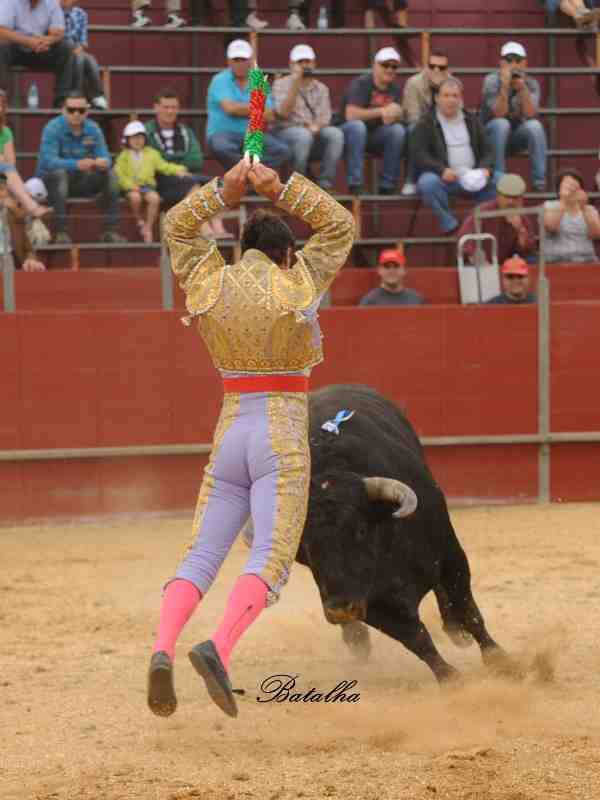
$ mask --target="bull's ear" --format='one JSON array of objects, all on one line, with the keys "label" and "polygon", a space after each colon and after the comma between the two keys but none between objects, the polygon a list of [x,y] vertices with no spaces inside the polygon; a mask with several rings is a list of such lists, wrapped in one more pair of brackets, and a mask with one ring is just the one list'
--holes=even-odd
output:
[{"label": "bull's ear", "polygon": [[413,489],[406,484],[394,479],[381,477],[370,477],[363,479],[369,499],[376,501],[383,501],[395,503],[398,507],[391,516],[398,518],[403,518],[411,515],[416,511],[418,504],[417,496]]}]

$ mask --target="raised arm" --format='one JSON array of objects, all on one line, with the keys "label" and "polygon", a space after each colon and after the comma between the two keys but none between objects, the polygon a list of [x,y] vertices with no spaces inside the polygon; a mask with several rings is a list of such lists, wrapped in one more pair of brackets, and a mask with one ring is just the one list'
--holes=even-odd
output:
[{"label": "raised arm", "polygon": [[296,254],[297,260],[305,266],[310,274],[315,286],[316,293],[319,297],[329,286],[337,273],[346,262],[355,238],[355,224],[352,214],[339,203],[328,193],[305,177],[294,172],[283,188],[276,205],[290,214],[301,219],[315,231],[302,250]]},{"label": "raised arm", "polygon": [[[167,213],[165,223],[164,234],[170,252],[172,269],[179,281],[181,287],[187,295],[210,275],[223,267],[225,262],[220,254],[215,241],[206,239],[200,235],[202,225],[224,209],[225,204],[217,185],[217,179],[190,194]],[[193,310],[188,303],[188,310]]]}]

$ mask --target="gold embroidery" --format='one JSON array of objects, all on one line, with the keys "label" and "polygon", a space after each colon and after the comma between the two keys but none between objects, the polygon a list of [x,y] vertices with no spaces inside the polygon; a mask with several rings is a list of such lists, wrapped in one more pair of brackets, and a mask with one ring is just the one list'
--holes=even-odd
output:
[{"label": "gold embroidery", "polygon": [[201,223],[220,209],[214,182],[204,187],[170,211],[167,217],[166,234],[172,258],[173,269],[186,293],[186,306],[190,315],[199,318],[198,329],[217,369],[245,373],[268,373],[304,370],[322,361],[322,347],[316,321],[308,321],[302,313],[312,307],[345,262],[354,238],[353,216],[329,195],[307,179],[295,173],[286,184],[277,205],[305,220],[317,231],[298,254],[292,270],[282,270],[258,250],[246,250],[240,262],[226,266],[214,243],[199,236]]},{"label": "gold embroidery", "polygon": [[240,395],[225,395],[220,415],[215,430],[209,461],[204,470],[204,477],[200,488],[192,525],[192,539],[185,550],[184,558],[195,545],[203,521],[209,498],[214,488],[214,471],[216,458],[225,435],[238,416],[240,401]]},{"label": "gold embroidery", "polygon": [[271,447],[277,458],[278,477],[276,491],[275,523],[272,538],[273,543],[269,559],[260,575],[270,588],[269,605],[276,600],[281,589],[287,581],[296,555],[306,519],[310,480],[310,451],[308,441],[308,399],[306,395],[293,393],[274,393],[269,396],[267,403],[267,413],[269,418]]}]

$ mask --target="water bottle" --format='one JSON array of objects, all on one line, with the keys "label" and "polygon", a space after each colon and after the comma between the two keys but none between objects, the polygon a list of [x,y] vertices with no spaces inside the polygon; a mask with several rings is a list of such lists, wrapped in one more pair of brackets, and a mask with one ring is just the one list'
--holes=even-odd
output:
[{"label": "water bottle", "polygon": [[317,25],[317,29],[326,29],[329,27],[328,18],[328,13],[326,5],[322,4],[320,8],[318,16]]},{"label": "water bottle", "polygon": [[39,93],[38,88],[35,82],[31,84],[28,94],[27,99],[28,109],[35,109],[39,108]]}]

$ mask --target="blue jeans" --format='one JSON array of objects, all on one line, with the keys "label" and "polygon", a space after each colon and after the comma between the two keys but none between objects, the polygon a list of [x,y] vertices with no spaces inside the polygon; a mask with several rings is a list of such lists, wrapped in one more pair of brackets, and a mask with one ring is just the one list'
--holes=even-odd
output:
[{"label": "blue jeans", "polygon": [[493,199],[496,195],[496,189],[494,181],[490,180],[484,188],[477,192],[468,192],[463,189],[458,181],[450,182],[444,182],[439,175],[433,172],[425,172],[420,175],[417,182],[418,190],[424,201],[433,211],[444,233],[448,233],[458,226],[458,220],[449,212],[449,197],[466,197],[477,203]]},{"label": "blue jeans", "polygon": [[73,57],[74,80],[74,87],[80,91],[84,91],[90,100],[104,95],[104,89],[102,83],[100,69],[97,60],[90,53],[82,53]]},{"label": "blue jeans", "polygon": [[517,128],[512,128],[509,120],[505,118],[496,118],[487,122],[485,129],[487,135],[493,146],[495,155],[495,167],[494,176],[496,180],[506,172],[506,156],[527,150],[530,158],[533,185],[537,189],[544,189],[546,176],[547,143],[545,130],[538,119],[529,119],[520,123]]},{"label": "blue jeans", "polygon": [[317,134],[313,134],[308,128],[300,126],[292,126],[276,130],[273,135],[284,142],[290,149],[292,153],[292,169],[306,176],[309,162],[320,160],[319,184],[324,188],[328,189],[332,187],[335,181],[337,164],[342,155],[344,144],[344,137],[342,132],[338,127],[328,126],[321,129]]},{"label": "blue jeans", "polygon": [[344,135],[347,176],[348,187],[359,186],[364,183],[363,172],[365,151],[383,157],[383,164],[379,180],[379,189],[395,189],[399,179],[402,157],[406,135],[406,128],[400,123],[395,123],[388,125],[381,124],[372,131],[368,130],[366,124],[359,120],[344,122],[340,127]]},{"label": "blue jeans", "polygon": [[65,232],[67,225],[66,205],[68,197],[87,197],[98,196],[99,205],[105,212],[105,226],[107,230],[114,230],[118,227],[120,216],[119,204],[120,192],[118,179],[112,170],[92,172],[57,170],[48,173],[42,177],[47,188],[49,202],[54,208],[54,218],[56,232]]},{"label": "blue jeans", "polygon": [[[224,168],[229,169],[239,162],[242,157],[244,134],[232,132],[225,132],[212,134],[208,139],[208,145],[215,157]],[[289,146],[271,134],[265,132],[263,157],[261,161],[268,167],[275,168],[290,160],[292,155]]]}]

